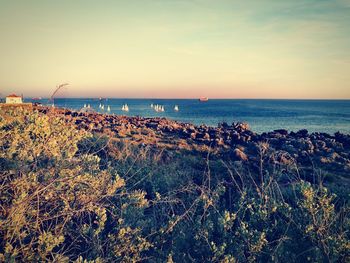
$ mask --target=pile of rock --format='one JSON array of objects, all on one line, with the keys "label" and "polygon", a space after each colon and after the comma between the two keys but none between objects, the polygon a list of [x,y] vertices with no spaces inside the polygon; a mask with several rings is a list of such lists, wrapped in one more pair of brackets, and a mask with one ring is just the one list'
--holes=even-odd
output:
[{"label": "pile of rock", "polygon": [[[64,116],[69,121],[73,122],[80,128],[95,132],[113,134],[118,138],[133,140],[147,144],[148,142],[154,144],[158,140],[167,141],[168,144],[174,147],[179,144],[184,145],[185,143],[188,147],[202,145],[227,152],[233,159],[243,161],[255,160],[262,150],[260,145],[268,145],[269,151],[275,151],[275,156],[274,161],[281,164],[290,164],[294,162],[302,164],[314,164],[332,167],[346,171],[350,170],[350,135],[339,133],[332,135],[324,133],[310,133],[305,129],[295,132],[289,132],[285,129],[281,129],[266,133],[258,134],[250,130],[249,125],[245,123],[232,123],[231,125],[224,123],[219,124],[217,128],[203,125],[198,126],[187,123],[182,123],[164,118],[153,118],[133,117],[110,115],[105,115],[93,112],[78,112],[65,109],[55,109],[55,114]],[[42,112],[47,113],[52,110],[44,107],[37,108]]]}]

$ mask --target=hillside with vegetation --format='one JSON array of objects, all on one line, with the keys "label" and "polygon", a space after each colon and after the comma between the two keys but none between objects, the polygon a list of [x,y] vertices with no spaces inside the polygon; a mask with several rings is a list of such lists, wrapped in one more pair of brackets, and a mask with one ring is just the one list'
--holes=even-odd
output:
[{"label": "hillside with vegetation", "polygon": [[[122,136],[83,128],[74,122],[67,121],[64,115],[21,108],[1,108],[0,113],[0,262],[236,262],[350,262],[350,246],[349,191],[347,187],[349,180],[346,169],[328,169],[326,173],[328,180],[324,180],[322,170],[294,162],[274,162],[276,151],[266,142],[257,142],[256,159],[250,161],[221,154],[209,147],[169,147],[170,143],[161,143],[154,147],[129,139],[142,135],[141,131]],[[344,144],[342,151],[349,150],[349,146]]]}]

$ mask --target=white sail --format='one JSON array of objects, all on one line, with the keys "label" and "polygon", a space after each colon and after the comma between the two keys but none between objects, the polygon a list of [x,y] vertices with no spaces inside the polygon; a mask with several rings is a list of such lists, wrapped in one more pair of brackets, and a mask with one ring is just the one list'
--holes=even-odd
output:
[{"label": "white sail", "polygon": [[107,108],[108,113],[109,112],[111,111],[110,106],[107,107]]},{"label": "white sail", "polygon": [[99,105],[99,108],[102,108],[101,102]]},{"label": "white sail", "polygon": [[155,106],[152,104],[149,106],[152,108]]},{"label": "white sail", "polygon": [[125,105],[122,106],[122,111],[125,111]]},{"label": "white sail", "polygon": [[90,108],[90,104],[89,105],[88,103],[87,108]]},{"label": "white sail", "polygon": [[129,111],[129,108],[127,104],[125,104],[125,111]]},{"label": "white sail", "polygon": [[174,109],[175,111],[179,111],[179,109],[178,105],[175,105]]}]

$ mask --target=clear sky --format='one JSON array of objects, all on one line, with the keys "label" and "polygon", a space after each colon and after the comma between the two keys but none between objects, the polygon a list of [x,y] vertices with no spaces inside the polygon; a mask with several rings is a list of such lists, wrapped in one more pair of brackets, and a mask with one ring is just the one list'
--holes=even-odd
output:
[{"label": "clear sky", "polygon": [[65,95],[73,97],[140,97],[195,98],[203,95],[212,98],[343,98],[350,99],[350,0],[206,0],[59,0],[0,0],[0,92],[2,96],[15,92],[27,96],[49,96],[57,84],[66,82],[70,83]]}]

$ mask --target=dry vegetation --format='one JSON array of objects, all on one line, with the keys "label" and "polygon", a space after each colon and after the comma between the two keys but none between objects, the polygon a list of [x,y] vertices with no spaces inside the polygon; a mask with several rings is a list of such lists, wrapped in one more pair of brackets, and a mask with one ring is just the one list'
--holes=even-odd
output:
[{"label": "dry vegetation", "polygon": [[58,117],[25,110],[1,109],[0,120],[0,262],[37,261],[70,262],[282,262],[350,262],[350,248],[349,193],[342,193],[338,198],[336,188],[331,192],[322,184],[322,180],[307,181],[309,171],[303,171],[293,163],[286,165],[277,165],[271,162],[274,153],[267,144],[260,144],[260,162],[252,164],[223,160],[211,152],[199,153],[133,145],[109,137],[80,130]]}]

